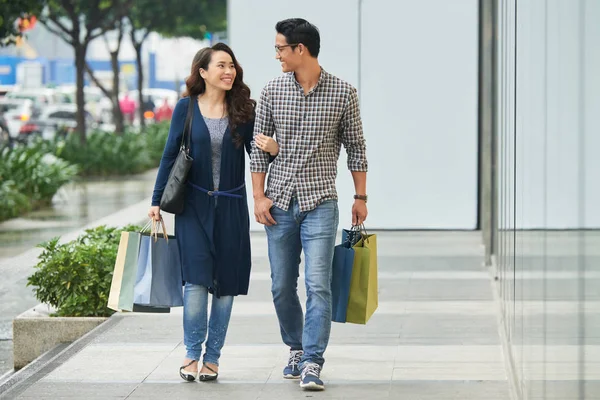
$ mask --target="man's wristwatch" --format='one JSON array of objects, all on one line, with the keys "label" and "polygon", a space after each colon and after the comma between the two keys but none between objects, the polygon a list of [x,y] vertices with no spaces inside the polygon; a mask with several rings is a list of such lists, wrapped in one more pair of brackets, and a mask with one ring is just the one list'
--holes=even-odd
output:
[{"label": "man's wristwatch", "polygon": [[363,195],[355,194],[354,197],[355,200],[361,200],[365,201],[366,204],[368,197],[367,195]]}]

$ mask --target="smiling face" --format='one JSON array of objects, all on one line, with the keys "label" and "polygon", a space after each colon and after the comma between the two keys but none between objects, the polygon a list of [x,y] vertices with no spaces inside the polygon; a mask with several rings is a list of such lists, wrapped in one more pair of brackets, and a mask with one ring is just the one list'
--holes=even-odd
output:
[{"label": "smiling face", "polygon": [[283,72],[288,72],[295,71],[301,63],[302,59],[300,48],[297,44],[289,44],[286,39],[284,35],[277,33],[275,43],[276,55],[276,59],[280,61]]},{"label": "smiling face", "polygon": [[236,68],[231,56],[226,51],[216,51],[212,53],[211,60],[206,69],[200,68],[200,75],[204,80],[207,87],[211,86],[213,88],[227,91],[231,90],[236,77]]}]

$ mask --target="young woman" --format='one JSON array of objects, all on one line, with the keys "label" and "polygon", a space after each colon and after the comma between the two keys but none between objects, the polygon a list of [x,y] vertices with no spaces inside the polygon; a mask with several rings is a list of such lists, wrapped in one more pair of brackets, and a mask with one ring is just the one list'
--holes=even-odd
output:
[{"label": "young woman", "polygon": [[[183,267],[184,293],[184,343],[187,353],[179,372],[182,379],[207,381],[217,379],[220,353],[226,337],[234,296],[247,294],[251,264],[248,208],[245,185],[245,161],[244,148],[250,154],[252,141],[255,103],[250,97],[250,90],[243,80],[243,72],[232,51],[227,45],[221,43],[201,50],[194,57],[184,96],[175,106],[168,137],[156,180],[149,216],[157,220],[161,219],[159,203],[171,169],[178,154],[189,104],[194,101],[191,130],[191,155],[193,162],[188,177],[184,212],[175,216],[175,230]],[[277,154],[278,147],[275,141],[261,138],[260,150]],[[208,294],[212,294],[212,305],[209,320],[208,313]],[[198,363],[202,355],[203,343],[205,348],[202,366],[199,371]]]}]

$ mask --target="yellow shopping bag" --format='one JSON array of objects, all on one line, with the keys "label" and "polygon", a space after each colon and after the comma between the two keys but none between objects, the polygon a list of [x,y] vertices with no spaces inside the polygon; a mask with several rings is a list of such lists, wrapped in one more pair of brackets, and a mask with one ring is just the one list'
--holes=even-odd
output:
[{"label": "yellow shopping bag", "polygon": [[352,247],[355,251],[348,304],[346,316],[346,322],[361,324],[366,324],[377,308],[378,306],[378,287],[377,264],[377,238],[375,234],[369,234],[365,233],[361,233],[361,239]]}]

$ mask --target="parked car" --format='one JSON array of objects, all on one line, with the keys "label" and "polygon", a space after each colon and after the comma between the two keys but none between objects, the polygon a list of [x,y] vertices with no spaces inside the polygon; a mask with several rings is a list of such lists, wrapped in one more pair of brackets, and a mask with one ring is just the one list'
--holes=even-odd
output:
[{"label": "parked car", "polygon": [[[20,130],[18,140],[24,142],[31,140],[37,137],[52,141],[57,136],[65,136],[75,131],[77,126],[76,116],[77,108],[75,104],[59,104],[54,106],[50,106],[43,110],[39,117],[31,120],[24,124]],[[97,124],[91,114],[86,111],[85,113],[86,129],[97,129]]]},{"label": "parked car", "polygon": [[0,99],[0,112],[4,117],[11,138],[17,138],[19,134],[21,127],[26,123],[40,114],[41,110],[36,106],[32,100],[28,99],[13,99],[6,97]]},{"label": "parked car", "polygon": [[53,105],[66,102],[67,98],[64,94],[58,93],[55,89],[49,88],[22,89],[18,88],[6,93],[5,97],[8,99],[27,99],[32,101],[36,106],[41,108],[49,105]]},{"label": "parked car", "polygon": [[[84,89],[85,107],[86,111],[90,112],[97,123],[102,121],[102,110],[101,102],[105,99],[111,104],[99,87],[95,87],[85,86]],[[72,85],[64,85],[56,87],[56,92],[60,95],[61,103],[76,104],[76,87]]]}]

